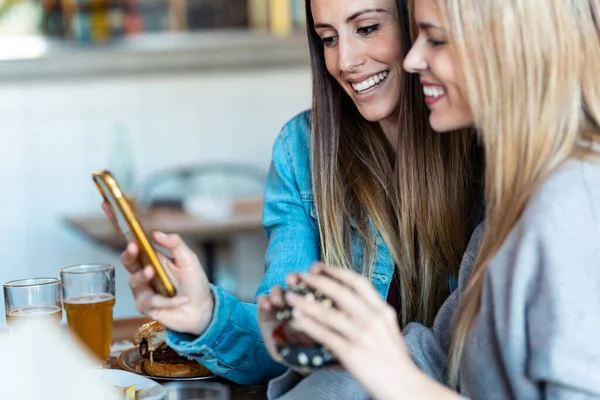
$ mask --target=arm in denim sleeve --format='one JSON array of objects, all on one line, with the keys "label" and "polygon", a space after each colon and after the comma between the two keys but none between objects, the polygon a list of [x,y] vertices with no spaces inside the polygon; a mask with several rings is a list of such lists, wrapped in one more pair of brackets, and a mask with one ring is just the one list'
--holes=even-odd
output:
[{"label": "arm in denim sleeve", "polygon": [[[216,374],[238,383],[247,384],[263,382],[284,372],[285,368],[272,360],[265,347],[259,330],[256,304],[242,302],[222,289],[211,285],[215,303],[215,308],[212,320],[204,333],[199,337],[168,331],[166,335],[166,342],[179,353],[191,357],[204,365]],[[273,158],[266,185],[263,223],[269,242],[266,255],[266,273],[256,295],[267,294],[273,285],[284,285],[284,279],[291,271],[306,271],[319,256],[318,234],[315,227],[311,225],[307,212],[303,205],[292,164],[292,150],[286,142],[291,127],[289,123],[281,132],[273,147]]]}]

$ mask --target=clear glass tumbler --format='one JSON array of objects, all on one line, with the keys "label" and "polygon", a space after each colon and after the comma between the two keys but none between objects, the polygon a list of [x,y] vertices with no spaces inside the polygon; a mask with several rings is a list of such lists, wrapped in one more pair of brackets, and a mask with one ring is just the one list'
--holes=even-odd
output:
[{"label": "clear glass tumbler", "polygon": [[57,278],[31,278],[11,281],[3,284],[6,320],[9,327],[14,327],[26,319],[35,318],[48,319],[60,324],[62,317],[61,281]]},{"label": "clear glass tumbler", "polygon": [[214,382],[191,381],[189,382],[176,382],[165,385],[167,389],[167,395],[165,400],[230,400],[230,392],[229,388],[222,384]]},{"label": "clear glass tumbler", "polygon": [[113,308],[115,304],[115,273],[114,266],[106,264],[86,264],[68,267],[61,270],[63,293],[63,303],[66,313],[68,326],[72,336],[77,339],[94,355],[98,358],[102,365],[106,367],[109,361],[113,322]]}]

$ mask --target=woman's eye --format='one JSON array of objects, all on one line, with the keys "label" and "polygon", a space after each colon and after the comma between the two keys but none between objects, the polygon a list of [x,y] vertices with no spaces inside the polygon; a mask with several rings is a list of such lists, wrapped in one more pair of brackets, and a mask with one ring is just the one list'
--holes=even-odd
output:
[{"label": "woman's eye", "polygon": [[329,37],[326,37],[321,39],[322,42],[324,46],[330,47],[334,45],[336,40],[337,40],[337,37],[333,36]]},{"label": "woman's eye", "polygon": [[364,36],[366,36],[372,33],[378,29],[379,28],[379,24],[374,24],[369,26],[358,28],[357,31],[358,33]]},{"label": "woman's eye", "polygon": [[441,46],[446,44],[446,42],[445,41],[437,40],[429,38],[428,37],[427,41],[431,46],[436,47]]}]

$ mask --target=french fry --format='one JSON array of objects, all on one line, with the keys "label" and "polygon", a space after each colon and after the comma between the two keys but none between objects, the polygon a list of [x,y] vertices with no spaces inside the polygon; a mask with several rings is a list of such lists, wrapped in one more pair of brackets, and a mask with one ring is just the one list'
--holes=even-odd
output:
[{"label": "french fry", "polygon": [[125,400],[136,400],[136,386],[134,385],[127,387],[125,391]]}]

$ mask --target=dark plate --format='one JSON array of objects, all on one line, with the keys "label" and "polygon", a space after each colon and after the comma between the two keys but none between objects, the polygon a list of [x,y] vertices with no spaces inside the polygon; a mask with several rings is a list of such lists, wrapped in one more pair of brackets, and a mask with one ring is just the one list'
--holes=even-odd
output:
[{"label": "dark plate", "polygon": [[171,378],[161,377],[149,375],[143,372],[135,366],[142,360],[141,354],[140,356],[138,349],[138,345],[134,347],[129,349],[122,352],[118,359],[118,364],[123,370],[147,377],[154,380],[161,381],[188,381],[203,380],[210,379],[216,377],[213,374],[205,376],[196,377],[180,378]]}]

